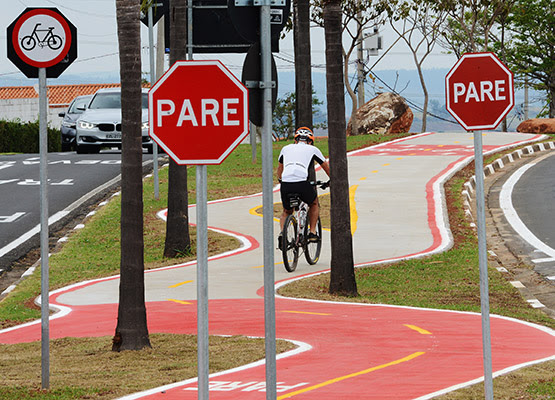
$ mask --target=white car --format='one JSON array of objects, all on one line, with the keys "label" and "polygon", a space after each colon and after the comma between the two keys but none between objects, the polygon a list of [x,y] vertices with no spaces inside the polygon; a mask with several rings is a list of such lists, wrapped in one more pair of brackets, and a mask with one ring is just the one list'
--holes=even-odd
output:
[{"label": "white car", "polygon": [[[102,147],[117,147],[121,149],[121,140],[122,136],[121,127],[121,89],[117,88],[111,88],[109,89],[99,89],[94,95],[76,123],[76,138],[75,147],[78,154],[89,153],[98,153]],[[152,154],[153,143],[149,135],[148,122],[148,90],[143,88],[142,95],[142,145]]]}]

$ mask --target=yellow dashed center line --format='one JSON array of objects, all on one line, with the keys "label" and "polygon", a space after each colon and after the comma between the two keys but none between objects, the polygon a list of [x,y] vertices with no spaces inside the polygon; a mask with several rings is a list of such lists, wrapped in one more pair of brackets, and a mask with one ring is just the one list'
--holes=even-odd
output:
[{"label": "yellow dashed center line", "polygon": [[313,315],[317,315],[328,316],[333,314],[328,313],[324,313],[308,312],[298,311],[288,310],[284,310],[286,311],[281,311],[285,313],[303,314]]},{"label": "yellow dashed center line", "polygon": [[416,352],[408,356],[385,364],[380,365],[364,370],[347,375],[336,378],[299,390],[294,392],[288,393],[278,397],[277,400],[280,400],[288,398],[317,389],[335,383],[351,378],[366,374],[375,371],[406,362],[416,358],[426,353],[424,352]]},{"label": "yellow dashed center line", "polygon": [[431,335],[432,333],[422,328],[418,327],[414,325],[406,324],[403,325],[405,326],[420,333],[424,335]]},{"label": "yellow dashed center line", "polygon": [[358,185],[354,185],[350,187],[349,192],[350,207],[351,219],[351,233],[354,234],[357,228],[358,214],[357,214],[355,198],[355,193],[358,187]]},{"label": "yellow dashed center line", "polygon": [[175,288],[188,283],[192,283],[193,281],[194,280],[189,280],[187,281],[181,282],[170,286],[167,288]]},{"label": "yellow dashed center line", "polygon": [[184,305],[188,304],[192,304],[192,303],[180,300],[174,299],[167,299],[167,301],[171,301],[179,304],[184,304]]}]

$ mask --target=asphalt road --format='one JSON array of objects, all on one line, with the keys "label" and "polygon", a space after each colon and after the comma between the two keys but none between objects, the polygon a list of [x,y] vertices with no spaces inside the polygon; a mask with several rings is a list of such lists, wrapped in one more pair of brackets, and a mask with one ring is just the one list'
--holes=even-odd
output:
[{"label": "asphalt road", "polygon": [[514,172],[504,185],[501,198],[506,197],[504,201],[505,208],[512,206],[513,210],[508,210],[509,221],[513,227],[522,238],[531,245],[530,259],[536,266],[535,270],[555,282],[555,232],[553,228],[555,224],[555,177],[553,173],[555,166],[555,154],[548,154],[521,167]]},{"label": "asphalt road", "polygon": [[[0,155],[0,275],[14,261],[38,243],[40,216],[40,158],[38,154]],[[117,182],[121,165],[121,151],[106,150],[98,154],[78,155],[74,152],[52,153],[48,154],[48,186],[49,224],[51,225],[69,216],[87,197],[92,196],[101,189]],[[143,162],[151,163],[152,155],[144,154]]]}]

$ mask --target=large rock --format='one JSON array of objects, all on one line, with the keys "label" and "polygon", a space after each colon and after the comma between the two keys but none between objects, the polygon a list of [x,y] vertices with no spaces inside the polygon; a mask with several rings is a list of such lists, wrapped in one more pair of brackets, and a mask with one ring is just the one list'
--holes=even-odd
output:
[{"label": "large rock", "polygon": [[[413,114],[402,96],[391,93],[382,93],[362,106],[356,111],[356,115],[358,122],[358,134],[382,134],[380,135],[409,132],[413,119]],[[353,134],[351,121],[348,122],[347,129],[347,135]]]},{"label": "large rock", "polygon": [[517,132],[530,133],[555,133],[555,118],[537,118],[533,119],[526,120],[520,123],[517,128]]}]

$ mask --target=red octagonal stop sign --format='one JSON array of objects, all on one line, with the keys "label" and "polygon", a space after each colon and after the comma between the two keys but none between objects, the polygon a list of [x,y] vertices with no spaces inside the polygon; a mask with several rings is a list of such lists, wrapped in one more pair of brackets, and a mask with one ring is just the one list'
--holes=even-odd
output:
[{"label": "red octagonal stop sign", "polygon": [[446,108],[466,130],[472,130],[495,129],[514,105],[513,75],[492,52],[483,53],[467,53],[462,56],[446,76]]},{"label": "red octagonal stop sign", "polygon": [[178,61],[163,75],[149,91],[149,114],[150,136],[179,164],[203,165],[210,164],[220,164],[246,136],[249,132],[248,101],[248,91],[236,77],[219,61]]}]

